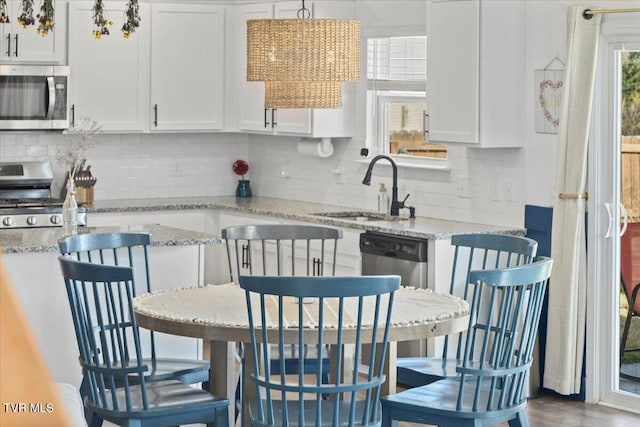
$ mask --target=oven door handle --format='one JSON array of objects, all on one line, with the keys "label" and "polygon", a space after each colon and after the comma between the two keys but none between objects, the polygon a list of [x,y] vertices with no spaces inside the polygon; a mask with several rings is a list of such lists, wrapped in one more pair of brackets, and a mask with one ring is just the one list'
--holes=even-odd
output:
[{"label": "oven door handle", "polygon": [[46,119],[50,121],[53,117],[55,106],[55,102],[56,98],[55,93],[55,80],[53,76],[47,76],[48,96],[48,105]]}]

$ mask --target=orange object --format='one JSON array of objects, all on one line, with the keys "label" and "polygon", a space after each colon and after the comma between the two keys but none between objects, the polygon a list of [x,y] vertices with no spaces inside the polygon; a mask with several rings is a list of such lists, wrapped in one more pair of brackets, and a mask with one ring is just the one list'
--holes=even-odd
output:
[{"label": "orange object", "polygon": [[46,365],[11,284],[0,257],[0,422],[0,426],[15,427],[29,427],[38,426],[65,427],[69,425],[66,409],[60,399],[57,388]]}]

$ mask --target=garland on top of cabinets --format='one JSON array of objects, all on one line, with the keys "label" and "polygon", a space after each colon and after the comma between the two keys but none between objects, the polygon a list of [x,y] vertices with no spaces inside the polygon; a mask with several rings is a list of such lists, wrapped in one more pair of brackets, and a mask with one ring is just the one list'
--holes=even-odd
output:
[{"label": "garland on top of cabinets", "polygon": [[[54,16],[54,0],[41,0],[40,11],[34,19],[34,0],[21,0],[17,22],[25,28],[35,24],[37,19],[38,24],[37,29],[37,33],[43,36],[47,36],[49,32],[54,30],[55,23]],[[95,0],[93,8],[93,24],[94,22],[93,36],[97,39],[110,34],[108,26],[113,25],[113,21],[109,20],[107,13],[104,7],[103,0]],[[121,30],[124,38],[130,38],[139,26],[141,19],[139,12],[139,7],[138,0],[128,0],[123,19],[124,21]],[[0,24],[10,22],[7,0],[0,0]]]}]

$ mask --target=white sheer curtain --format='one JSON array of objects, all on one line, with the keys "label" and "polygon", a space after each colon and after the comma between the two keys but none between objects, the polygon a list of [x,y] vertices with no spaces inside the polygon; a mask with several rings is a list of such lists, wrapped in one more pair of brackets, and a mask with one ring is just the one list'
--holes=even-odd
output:
[{"label": "white sheer curtain", "polygon": [[556,188],[559,194],[554,205],[552,231],[552,256],[554,264],[549,287],[548,326],[543,386],[562,394],[575,394],[580,392],[580,387],[585,338],[586,294],[585,198],[587,169],[587,150],[601,15],[594,15],[589,21],[582,16],[584,7],[571,6],[569,10],[569,46],[560,127],[558,135]]}]

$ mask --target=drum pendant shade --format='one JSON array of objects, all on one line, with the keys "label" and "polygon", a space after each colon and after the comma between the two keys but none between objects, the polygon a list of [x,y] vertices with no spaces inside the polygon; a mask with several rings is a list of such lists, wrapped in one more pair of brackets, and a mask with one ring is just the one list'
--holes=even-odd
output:
[{"label": "drum pendant shade", "polygon": [[360,77],[360,23],[356,21],[348,21],[329,19],[263,19],[247,21],[247,81],[262,81],[266,83],[265,108],[335,108],[341,106],[341,83],[345,81],[357,81]]},{"label": "drum pendant shade", "polygon": [[341,90],[342,82],[268,82],[265,82],[265,108],[337,108],[342,106],[342,101]]}]

